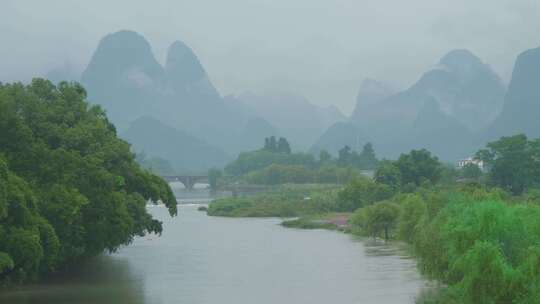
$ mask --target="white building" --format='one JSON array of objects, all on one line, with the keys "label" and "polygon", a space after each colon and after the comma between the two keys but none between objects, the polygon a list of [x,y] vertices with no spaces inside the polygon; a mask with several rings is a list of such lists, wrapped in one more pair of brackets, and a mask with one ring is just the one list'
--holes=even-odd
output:
[{"label": "white building", "polygon": [[457,163],[457,167],[460,169],[462,169],[464,167],[469,164],[473,164],[478,166],[481,170],[484,170],[484,162],[481,160],[470,157],[468,158],[459,160]]}]

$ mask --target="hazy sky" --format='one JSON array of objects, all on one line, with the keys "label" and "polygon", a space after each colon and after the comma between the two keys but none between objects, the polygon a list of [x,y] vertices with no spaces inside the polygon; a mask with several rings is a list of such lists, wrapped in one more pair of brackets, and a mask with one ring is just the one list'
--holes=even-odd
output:
[{"label": "hazy sky", "polygon": [[100,0],[84,1],[62,0],[2,0],[0,6],[0,81],[26,80],[68,63],[78,71],[84,70],[101,36],[122,29],[131,29],[144,35],[150,42],[158,61],[164,62],[167,47],[175,40],[182,40],[193,48],[215,84],[223,95],[249,90],[257,92],[268,90],[288,91],[305,96],[315,103],[322,105],[335,104],[348,115],[352,109],[359,85],[363,78],[369,77],[387,81],[399,87],[405,87],[417,80],[421,73],[435,64],[444,53],[454,48],[468,48],[491,65],[505,80],[509,79],[515,56],[525,49],[540,46],[540,0],[164,0],[160,1],[138,0]]}]

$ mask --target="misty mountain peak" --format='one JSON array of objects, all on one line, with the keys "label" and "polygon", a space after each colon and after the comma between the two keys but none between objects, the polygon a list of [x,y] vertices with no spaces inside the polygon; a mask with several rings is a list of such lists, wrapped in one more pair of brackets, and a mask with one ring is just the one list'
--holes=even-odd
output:
[{"label": "misty mountain peak", "polygon": [[502,112],[489,131],[489,139],[494,139],[500,136],[506,136],[520,133],[524,133],[531,137],[540,137],[540,121],[539,117],[540,109],[540,88],[537,81],[540,77],[540,48],[535,48],[523,52],[517,57],[512,74],[512,78],[509,85],[508,91],[505,97],[505,104]]},{"label": "misty mountain peak", "polygon": [[455,75],[462,84],[468,82],[482,74],[487,75],[493,78],[497,81],[500,81],[495,74],[487,64],[483,63],[481,59],[468,50],[464,49],[459,49],[451,51],[441,58],[439,62],[439,67]]},{"label": "misty mountain peak", "polygon": [[144,36],[134,31],[130,30],[122,30],[109,34],[102,38],[100,43],[103,45],[133,45],[131,46],[137,45],[142,48],[150,49],[150,45]]},{"label": "misty mountain peak", "polygon": [[150,44],[142,35],[132,31],[124,30],[107,35],[101,39],[89,63],[81,77],[81,81],[87,89],[89,100],[103,106],[107,111],[109,117],[119,129],[125,129],[131,121],[139,117],[141,113],[148,113],[148,109],[157,102],[158,98],[157,89],[163,86],[164,72],[162,67],[156,60],[152,52]]},{"label": "misty mountain peak", "polygon": [[176,41],[169,47],[165,67],[165,69],[170,79],[176,82],[186,83],[195,82],[202,78],[206,77],[206,73],[199,60],[190,47],[181,41]]},{"label": "misty mountain peak", "polygon": [[464,49],[457,49],[449,52],[440,59],[440,64],[450,67],[458,67],[463,65],[472,66],[476,66],[483,65],[482,61],[475,55],[471,51]]},{"label": "misty mountain peak", "polygon": [[208,78],[205,70],[198,58],[190,47],[180,40],[176,41],[169,47],[165,66],[165,70],[169,84],[177,92],[181,91],[189,93],[195,91],[208,96],[217,97],[220,95]]},{"label": "misty mountain peak", "polygon": [[[421,95],[433,97],[438,101],[442,111],[455,118],[471,130],[478,131],[489,125],[495,118],[501,109],[506,88],[497,74],[479,58],[468,50],[459,49],[451,51],[441,58],[438,67],[425,73],[417,83],[412,88],[414,95]],[[420,97],[415,100],[422,100]]]},{"label": "misty mountain peak", "polygon": [[154,79],[160,77],[163,71],[160,65],[155,59],[148,41],[141,35],[133,31],[123,30],[105,36],[100,42],[87,68],[82,76],[83,82],[90,81],[94,77],[102,77],[107,74],[111,77],[116,77],[120,75],[134,73],[139,74],[143,73],[147,78]]},{"label": "misty mountain peak", "polygon": [[366,111],[366,108],[381,101],[395,93],[395,90],[390,86],[380,81],[371,78],[367,78],[362,81],[356,100],[356,105],[351,116],[351,120],[355,121],[361,118],[362,111]]},{"label": "misty mountain peak", "polygon": [[515,97],[520,102],[532,104],[538,104],[538,99],[540,96],[540,91],[538,88],[538,80],[540,76],[540,48],[535,48],[524,51],[517,57],[512,75],[512,79],[509,86],[509,97]]}]

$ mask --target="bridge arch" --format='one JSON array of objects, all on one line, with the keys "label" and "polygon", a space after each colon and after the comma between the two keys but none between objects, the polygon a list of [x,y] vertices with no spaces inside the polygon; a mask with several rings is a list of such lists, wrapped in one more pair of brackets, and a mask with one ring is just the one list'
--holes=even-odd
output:
[{"label": "bridge arch", "polygon": [[163,176],[162,178],[168,182],[181,182],[184,186],[186,189],[191,190],[193,189],[196,183],[204,182],[208,183],[208,176],[204,175],[179,175],[175,176]]}]

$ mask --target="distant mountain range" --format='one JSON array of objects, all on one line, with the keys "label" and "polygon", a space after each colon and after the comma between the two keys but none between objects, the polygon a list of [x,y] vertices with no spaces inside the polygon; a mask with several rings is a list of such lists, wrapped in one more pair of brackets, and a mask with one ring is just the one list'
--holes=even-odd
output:
[{"label": "distant mountain range", "polygon": [[149,115],[172,127],[227,149],[235,146],[235,139],[240,132],[246,119],[238,115],[225,104],[208,78],[204,69],[191,49],[178,40],[169,47],[165,67],[159,64],[152,53],[150,45],[143,36],[131,31],[121,31],[106,36],[100,42],[81,79],[89,94],[89,100],[101,104],[107,111],[109,116],[120,130],[126,130],[133,121],[142,116]]},{"label": "distant mountain range", "polygon": [[[103,37],[81,77],[81,81],[87,90],[89,100],[105,107],[109,117],[126,139],[133,141],[134,150],[144,149],[147,155],[162,157],[178,168],[206,167],[204,157],[211,156],[207,163],[217,166],[223,165],[230,155],[260,147],[265,137],[278,134],[288,137],[296,149],[307,149],[329,125],[346,118],[335,108],[324,109],[313,105],[301,97],[284,94],[259,95],[249,94],[222,97],[211,82],[204,68],[193,51],[181,41],[175,42],[169,47],[164,67],[155,59],[148,41],[141,35],[132,31],[120,31]],[[156,142],[149,132],[156,132],[154,136],[164,136],[158,130],[163,131],[179,142],[174,146],[175,154],[166,156],[148,145]],[[143,132],[141,125],[149,129],[144,136],[135,136],[134,131]],[[191,161],[183,162],[176,158],[181,154]],[[65,71],[59,70],[52,73],[56,78]],[[183,144],[186,153],[177,153]]]},{"label": "distant mountain range", "polygon": [[[506,90],[505,86],[497,74],[477,57],[467,50],[454,50],[445,55],[434,68],[423,74],[417,82],[404,91],[395,92],[388,86],[373,80],[367,80],[361,86],[356,108],[350,118],[350,123],[356,127],[355,136],[351,137],[352,127],[348,127],[347,133],[349,138],[346,143],[353,147],[360,141],[371,141],[379,154],[384,157],[395,158],[401,153],[416,148],[427,148],[445,160],[453,160],[467,156],[484,143],[480,135],[490,126],[501,110]],[[330,144],[340,135],[335,133],[339,130],[332,126],[323,135],[314,146],[314,150],[326,149],[330,151],[337,149]]]},{"label": "distant mountain range", "polygon": [[[448,161],[468,156],[487,142],[500,136],[523,132],[532,137],[540,137],[540,89],[537,84],[540,77],[540,48],[527,51],[518,56],[508,91],[498,75],[475,55],[466,50],[454,50],[443,56],[435,66],[421,76],[417,82],[405,90],[398,90],[380,81],[367,79],[361,83],[353,113],[347,118],[335,107],[323,108],[312,104],[303,97],[285,93],[246,93],[222,97],[210,80],[203,66],[193,51],[180,40],[170,46],[164,66],[156,60],[146,39],[134,31],[121,31],[105,36],[100,42],[81,78],[91,102],[102,105],[122,136],[133,143],[134,150],[165,159],[179,169],[204,169],[210,166],[220,166],[239,152],[259,148],[263,138],[273,135],[286,136],[295,150],[311,150],[314,154],[324,149],[334,154],[346,144],[358,150],[368,141],[372,142],[379,156],[391,159],[410,149],[426,148]],[[68,66],[50,72],[50,78],[56,81],[62,78],[76,79]],[[170,148],[175,153],[167,154],[151,145]],[[152,137],[170,138],[172,142],[161,142]]]}]

